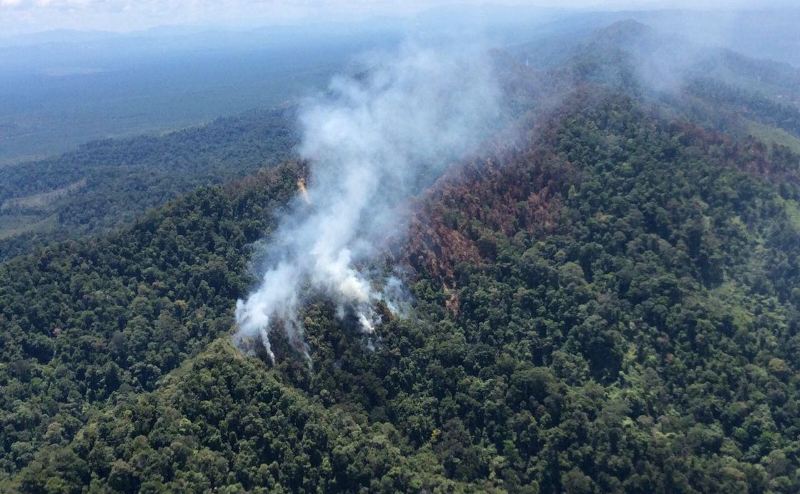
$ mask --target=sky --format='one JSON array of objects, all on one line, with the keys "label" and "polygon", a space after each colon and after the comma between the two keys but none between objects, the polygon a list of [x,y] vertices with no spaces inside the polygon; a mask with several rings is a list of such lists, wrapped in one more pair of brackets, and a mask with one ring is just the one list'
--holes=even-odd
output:
[{"label": "sky", "polygon": [[600,10],[621,9],[686,8],[727,8],[783,6],[796,5],[796,0],[608,0],[535,0],[529,1],[509,0],[494,2],[482,0],[162,0],[0,0],[0,36],[62,29],[116,31],[133,31],[166,25],[179,25],[233,27],[250,27],[297,24],[327,21],[343,22],[364,20],[373,17],[396,17],[411,16],[427,9],[452,5],[523,5],[529,7],[553,7],[571,9],[595,9]]}]

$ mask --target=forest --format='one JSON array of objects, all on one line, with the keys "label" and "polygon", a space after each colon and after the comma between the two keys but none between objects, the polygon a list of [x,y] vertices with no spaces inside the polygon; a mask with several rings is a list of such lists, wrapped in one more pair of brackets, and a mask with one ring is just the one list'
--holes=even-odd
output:
[{"label": "forest", "polygon": [[199,187],[221,183],[245,176],[288,159],[298,139],[292,124],[293,108],[287,107],[270,110],[254,110],[235,117],[221,118],[205,126],[191,128],[162,135],[96,141],[83,145],[76,150],[54,158],[0,167],[0,261],[7,259],[53,241],[102,234],[131,222],[148,210]]},{"label": "forest", "polygon": [[[308,176],[309,165],[292,154],[294,134],[263,115],[235,132],[236,120],[161,138],[96,143],[54,160],[35,163],[49,187],[24,191],[27,197],[87,179],[85,193],[54,198],[63,211],[84,210],[88,227],[45,238],[27,237],[0,268],[0,491],[26,493],[313,492],[712,493],[716,492],[795,493],[800,489],[800,155],[791,145],[798,136],[796,104],[771,97],[761,89],[780,77],[746,85],[693,80],[682,93],[656,96],[640,85],[627,55],[605,46],[606,60],[586,55],[599,46],[596,41],[551,73],[526,71],[522,63],[507,69],[506,89],[517,104],[519,138],[460,163],[413,200],[413,213],[403,242],[385,247],[378,263],[402,267],[413,300],[410,312],[400,317],[377,304],[385,318],[369,345],[351,317],[338,317],[336,305],[323,297],[311,301],[302,311],[311,367],[285,334],[272,334],[273,363],[263,354],[247,355],[233,345],[234,305],[256,282],[252,259]],[[158,169],[170,178],[113,197],[107,165],[148,176]],[[219,129],[221,144],[198,146],[192,136]],[[739,63],[739,81],[753,76],[751,65]],[[549,81],[553,89],[530,88],[525,83]],[[22,195],[0,185],[3,200]],[[159,167],[165,148],[174,161]],[[92,158],[89,176],[78,164]],[[756,122],[768,135],[748,132]]]},{"label": "forest", "polygon": [[247,288],[247,245],[271,228],[266,212],[283,206],[304,171],[302,164],[288,164],[226,187],[203,189],[148,215],[127,230],[103,239],[57,244],[2,265],[3,385],[3,469],[8,487],[27,492],[121,492],[400,491],[423,490],[549,492],[711,492],[721,488],[755,492],[795,492],[798,488],[798,312],[798,155],[755,141],[742,142],[658,115],[658,111],[613,92],[576,95],[521,148],[499,156],[494,167],[476,169],[441,183],[425,196],[406,251],[388,253],[414,267],[415,316],[380,326],[380,343],[370,353],[354,328],[334,318],[332,306],[321,300],[305,311],[315,372],[309,373],[288,342],[277,343],[278,365],[238,354],[229,341],[231,300]]}]

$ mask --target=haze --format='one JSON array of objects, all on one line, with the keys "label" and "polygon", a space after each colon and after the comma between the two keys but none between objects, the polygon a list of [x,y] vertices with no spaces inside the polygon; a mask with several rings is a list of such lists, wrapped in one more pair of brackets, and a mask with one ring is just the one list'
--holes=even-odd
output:
[{"label": "haze", "polygon": [[796,4],[788,0],[769,0],[758,2],[746,2],[742,0],[711,0],[700,2],[685,0],[615,0],[605,1],[591,0],[486,2],[478,0],[469,0],[457,2],[437,0],[396,2],[384,0],[368,1],[325,0],[307,1],[275,0],[258,1],[230,0],[215,1],[203,0],[147,0],[141,1],[119,0],[0,0],[0,31],[7,35],[58,29],[128,31],[164,25],[193,25],[237,27],[248,27],[315,22],[348,22],[364,20],[373,17],[411,16],[432,8],[445,7],[457,12],[466,7],[496,7],[613,10],[681,8],[685,9],[722,9],[791,7]]},{"label": "haze", "polygon": [[[91,140],[173,130],[254,109],[290,104],[297,98],[320,89],[331,75],[346,68],[351,60],[364,52],[389,48],[408,37],[440,36],[481,38],[496,46],[514,46],[560,36],[575,42],[602,25],[629,18],[709,44],[729,47],[748,55],[800,65],[800,41],[795,33],[800,11],[781,0],[760,3],[720,0],[702,3],[658,0],[601,2],[590,0],[523,2],[413,2],[363,1],[198,1],[0,0],[0,165],[58,154]],[[704,8],[702,17],[690,10]]]}]

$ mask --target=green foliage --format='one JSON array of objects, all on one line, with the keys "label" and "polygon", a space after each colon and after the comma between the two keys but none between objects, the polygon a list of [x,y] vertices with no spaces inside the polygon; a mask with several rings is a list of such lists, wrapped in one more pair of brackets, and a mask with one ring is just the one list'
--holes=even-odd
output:
[{"label": "green foliage", "polygon": [[3,487],[12,492],[572,492],[797,492],[800,488],[800,317],[800,245],[796,230],[800,159],[785,148],[723,138],[683,122],[673,122],[619,95],[592,91],[569,100],[524,148],[503,154],[501,162],[449,189],[447,183],[421,200],[431,228],[413,230],[409,245],[415,306],[407,318],[386,317],[370,347],[349,318],[336,318],[336,309],[324,300],[313,301],[303,313],[313,365],[310,370],[285,338],[275,337],[276,366],[234,350],[227,340],[234,302],[248,287],[248,246],[272,227],[271,217],[292,196],[301,167],[291,164],[227,189],[203,189],[145,217],[127,230],[99,240],[62,243],[0,266],[0,335],[3,339],[1,408]]},{"label": "green foliage", "polygon": [[289,158],[297,137],[288,125],[292,110],[252,111],[238,117],[219,119],[206,126],[183,130],[156,137],[144,136],[125,139],[111,139],[89,143],[59,157],[30,163],[0,167],[0,261],[29,252],[35,247],[53,240],[81,237],[106,232],[131,222],[147,210],[201,186],[218,184],[251,174],[263,167],[279,163]]},{"label": "green foliage", "polygon": [[[208,492],[215,489],[224,492],[313,492],[350,491],[366,488],[371,492],[409,491],[448,482],[428,466],[411,469],[405,465],[415,459],[400,456],[401,434],[390,425],[369,425],[365,419],[334,409],[328,410],[280,383],[262,362],[246,358],[227,341],[217,341],[164,381],[157,392],[127,397],[118,404],[94,416],[66,448],[54,448],[41,455],[20,475],[19,486],[25,492],[80,492],[90,481],[94,492]],[[69,476],[60,475],[67,469],[73,474]],[[59,478],[56,486],[50,481]]]},{"label": "green foliage", "polygon": [[[692,82],[688,88],[688,92],[707,100],[715,105],[723,107],[734,108],[745,116],[763,124],[771,126],[788,133],[796,138],[800,136],[800,110],[794,105],[781,102],[758,93],[758,92],[727,84],[718,80],[704,79],[699,79]],[[796,80],[791,84],[797,84]]]},{"label": "green foliage", "polygon": [[[381,341],[373,354],[359,346],[338,344],[348,325],[309,325],[315,367],[312,381],[295,381],[295,385],[350,409],[355,406],[374,421],[392,423],[414,448],[432,448],[448,478],[509,491],[574,492],[716,492],[722,489],[757,492],[794,492],[800,487],[797,433],[800,429],[795,294],[798,247],[787,202],[798,198],[798,182],[772,182],[773,175],[750,166],[756,158],[772,164],[769,150],[751,143],[716,142],[694,127],[659,120],[622,97],[580,98],[535,145],[553,149],[558,156],[523,154],[500,170],[548,170],[540,160],[568,162],[579,170],[572,183],[551,183],[559,224],[549,233],[502,229],[488,210],[465,219],[459,212],[470,211],[472,190],[448,205],[454,228],[464,232],[478,245],[490,238],[494,247],[480,262],[461,264],[447,294],[424,270],[416,287],[418,319],[396,320],[381,327]],[[456,313],[442,312],[443,300],[456,296]],[[780,166],[798,169],[797,156]],[[471,185],[497,190],[495,183]],[[500,201],[483,202],[491,211]]]},{"label": "green foliage", "polygon": [[274,208],[283,206],[294,192],[300,167],[288,165],[227,188],[205,188],[142,218],[132,228],[104,239],[62,243],[0,265],[0,337],[2,341],[0,416],[0,468],[9,473],[30,463],[33,451],[41,446],[68,441],[90,414],[94,404],[110,403],[120,396],[155,389],[160,378],[220,335],[228,332],[232,319],[232,302],[247,286],[248,244],[261,237],[270,227]]}]

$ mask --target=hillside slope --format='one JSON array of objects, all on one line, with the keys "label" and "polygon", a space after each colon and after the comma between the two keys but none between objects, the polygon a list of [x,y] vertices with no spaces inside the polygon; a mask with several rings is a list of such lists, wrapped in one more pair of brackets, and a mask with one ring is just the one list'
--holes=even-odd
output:
[{"label": "hillside slope", "polygon": [[[411,308],[399,317],[377,302],[384,321],[368,341],[353,318],[338,316],[333,301],[316,297],[301,312],[311,365],[280,330],[270,335],[275,364],[261,350],[247,356],[231,345],[234,305],[256,281],[257,255],[308,172],[304,163],[285,161],[296,139],[282,112],[258,113],[167,136],[95,143],[63,157],[0,171],[0,253],[27,252],[0,265],[0,491],[34,493],[133,492],[721,492],[800,492],[800,133],[795,72],[787,67],[719,51],[702,51],[667,87],[650,84],[642,57],[662,39],[646,26],[624,21],[601,30],[558,65],[542,71],[503,53],[494,53],[503,87],[519,125],[487,142],[478,158],[456,166],[412,201],[413,216],[400,243],[386,246],[378,264],[401,273],[413,296]],[[224,186],[202,187],[138,217],[141,211],[202,185],[246,175]],[[658,70],[677,68],[669,57]],[[44,225],[38,233],[23,226]]]},{"label": "hillside slope", "polygon": [[410,315],[383,323],[374,350],[369,350],[352,321],[336,319],[334,307],[321,299],[303,313],[313,366],[311,371],[289,343],[275,336],[276,365],[235,353],[224,339],[231,328],[233,303],[247,288],[246,245],[270,227],[268,212],[288,200],[303,169],[292,164],[227,190],[202,190],[152,215],[123,233],[98,241],[64,244],[0,266],[0,322],[3,338],[2,458],[6,490],[32,492],[104,492],[309,491],[714,492],[796,492],[800,486],[797,436],[800,431],[800,372],[798,325],[800,158],[783,147],[727,137],[665,116],[662,111],[615,92],[583,89],[565,101],[561,109],[528,133],[516,148],[465,166],[421,197],[407,243],[386,256],[407,263],[415,304]]},{"label": "hillside slope", "polygon": [[[93,142],[56,158],[0,167],[0,262],[55,240],[79,238],[104,233],[126,224],[150,208],[203,185],[224,183],[289,158],[298,140],[293,107],[266,111],[255,111],[232,118],[220,119],[208,125],[155,137],[149,136]],[[726,50],[702,47],[676,36],[666,34],[629,19],[569,40],[557,34],[534,44],[493,51],[494,65],[512,118],[554,107],[574,88],[589,84],[606,86],[669,106],[678,117],[743,138],[752,135],[768,143],[778,143],[800,152],[800,71],[788,65],[750,58]]]},{"label": "hillside slope", "polygon": [[[598,30],[586,38],[548,47],[561,57],[561,62],[548,70],[565,85],[598,84],[668,105],[679,116],[711,128],[744,137],[755,133],[768,141],[800,148],[800,69],[773,61],[748,57],[728,50],[695,44],[684,38],[657,30],[633,20],[624,20]],[[548,52],[540,53],[542,47],[522,46],[513,50],[519,62],[538,64],[555,55]]]},{"label": "hillside slope", "polygon": [[206,126],[193,128],[158,136],[143,136],[126,139],[112,139],[89,143],[72,152],[50,159],[0,168],[0,261],[31,251],[33,247],[68,238],[78,238],[106,232],[128,223],[149,209],[201,186],[219,184],[253,173],[262,167],[282,162],[290,157],[297,138],[291,123],[293,109],[278,109],[267,111],[253,111],[236,117],[220,119]]}]

